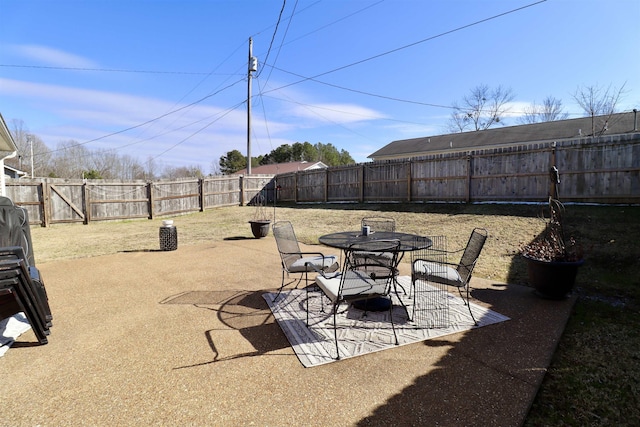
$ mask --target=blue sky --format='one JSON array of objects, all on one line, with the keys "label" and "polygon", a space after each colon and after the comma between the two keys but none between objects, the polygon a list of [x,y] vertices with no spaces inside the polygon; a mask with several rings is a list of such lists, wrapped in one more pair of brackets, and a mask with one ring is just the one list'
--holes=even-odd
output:
[{"label": "blue sky", "polygon": [[515,125],[518,112],[550,95],[562,100],[571,118],[584,115],[571,97],[579,86],[624,87],[625,93],[618,108],[623,111],[640,107],[640,2],[636,0],[550,0],[544,1],[492,0],[296,0],[275,0],[100,0],[68,1],[0,0],[0,110],[9,127],[16,118],[54,150],[59,142],[73,140],[93,150],[111,150],[138,158],[143,163],[152,157],[158,165],[199,166],[208,174],[221,156],[234,149],[247,154],[247,63],[249,38],[253,38],[253,53],[260,63],[252,85],[252,155],[265,154],[287,142],[330,143],[349,152],[357,162],[367,161],[367,156],[394,140],[445,133],[451,105],[479,85],[510,87],[516,95],[506,125]]}]

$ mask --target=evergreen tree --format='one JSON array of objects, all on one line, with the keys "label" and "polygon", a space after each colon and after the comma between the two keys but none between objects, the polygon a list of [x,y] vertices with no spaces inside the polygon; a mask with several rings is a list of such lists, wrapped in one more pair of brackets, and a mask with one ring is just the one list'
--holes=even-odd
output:
[{"label": "evergreen tree", "polygon": [[241,154],[238,150],[234,150],[227,152],[227,155],[221,157],[219,162],[221,174],[232,174],[240,170],[244,169],[247,165],[246,161],[246,157]]}]

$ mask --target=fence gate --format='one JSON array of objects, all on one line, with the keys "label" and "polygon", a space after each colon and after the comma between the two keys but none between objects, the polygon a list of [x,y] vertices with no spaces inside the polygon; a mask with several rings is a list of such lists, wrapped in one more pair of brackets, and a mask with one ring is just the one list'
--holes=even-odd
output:
[{"label": "fence gate", "polygon": [[50,201],[44,204],[44,208],[51,211],[44,211],[45,226],[54,223],[86,222],[86,213],[83,208],[85,205],[84,186],[81,184],[51,184],[45,185],[43,190],[45,199]]}]

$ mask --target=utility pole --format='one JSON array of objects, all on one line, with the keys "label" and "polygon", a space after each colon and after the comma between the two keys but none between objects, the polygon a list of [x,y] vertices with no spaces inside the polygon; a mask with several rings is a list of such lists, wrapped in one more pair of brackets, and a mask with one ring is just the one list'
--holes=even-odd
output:
[{"label": "utility pole", "polygon": [[33,150],[33,140],[31,136],[32,135],[27,135],[27,141],[29,142],[30,146],[31,166],[31,177],[33,180],[34,176],[34,162],[33,155],[34,157]]},{"label": "utility pole", "polygon": [[247,174],[251,176],[251,108],[252,86],[252,73],[257,71],[257,58],[253,57],[252,52],[252,38],[249,38],[248,70],[248,77],[247,100]]}]

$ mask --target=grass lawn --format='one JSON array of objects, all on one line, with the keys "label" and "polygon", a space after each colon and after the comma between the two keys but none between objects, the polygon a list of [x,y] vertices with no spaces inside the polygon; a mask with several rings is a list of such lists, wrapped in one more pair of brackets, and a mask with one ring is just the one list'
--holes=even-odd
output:
[{"label": "grass lawn", "polygon": [[578,278],[578,300],[539,393],[526,421],[525,426],[561,425],[580,426],[640,425],[640,243],[640,207],[599,207],[569,206],[567,210],[570,229],[587,244],[587,261]]},{"label": "grass lawn", "polygon": [[[525,426],[574,425],[640,425],[640,207],[616,206],[571,206],[566,206],[567,231],[584,245],[587,260],[579,272],[575,290],[580,296],[538,395],[526,420]],[[527,284],[526,266],[518,255],[519,248],[543,230],[545,224],[539,217],[541,206],[519,205],[342,204],[276,207],[276,219],[293,221],[299,241],[316,245],[321,234],[358,228],[362,217],[380,215],[396,218],[397,230],[428,235],[447,235],[450,248],[464,247],[473,227],[485,227],[490,235],[474,274],[488,279],[515,284]],[[58,259],[100,255],[129,250],[143,250],[158,247],[159,219],[95,223],[87,225],[71,224],[56,224],[48,228],[32,227],[35,255],[39,263]],[[173,218],[178,229],[180,245],[239,236],[251,237],[248,221],[255,211],[250,207],[225,207]]]}]

